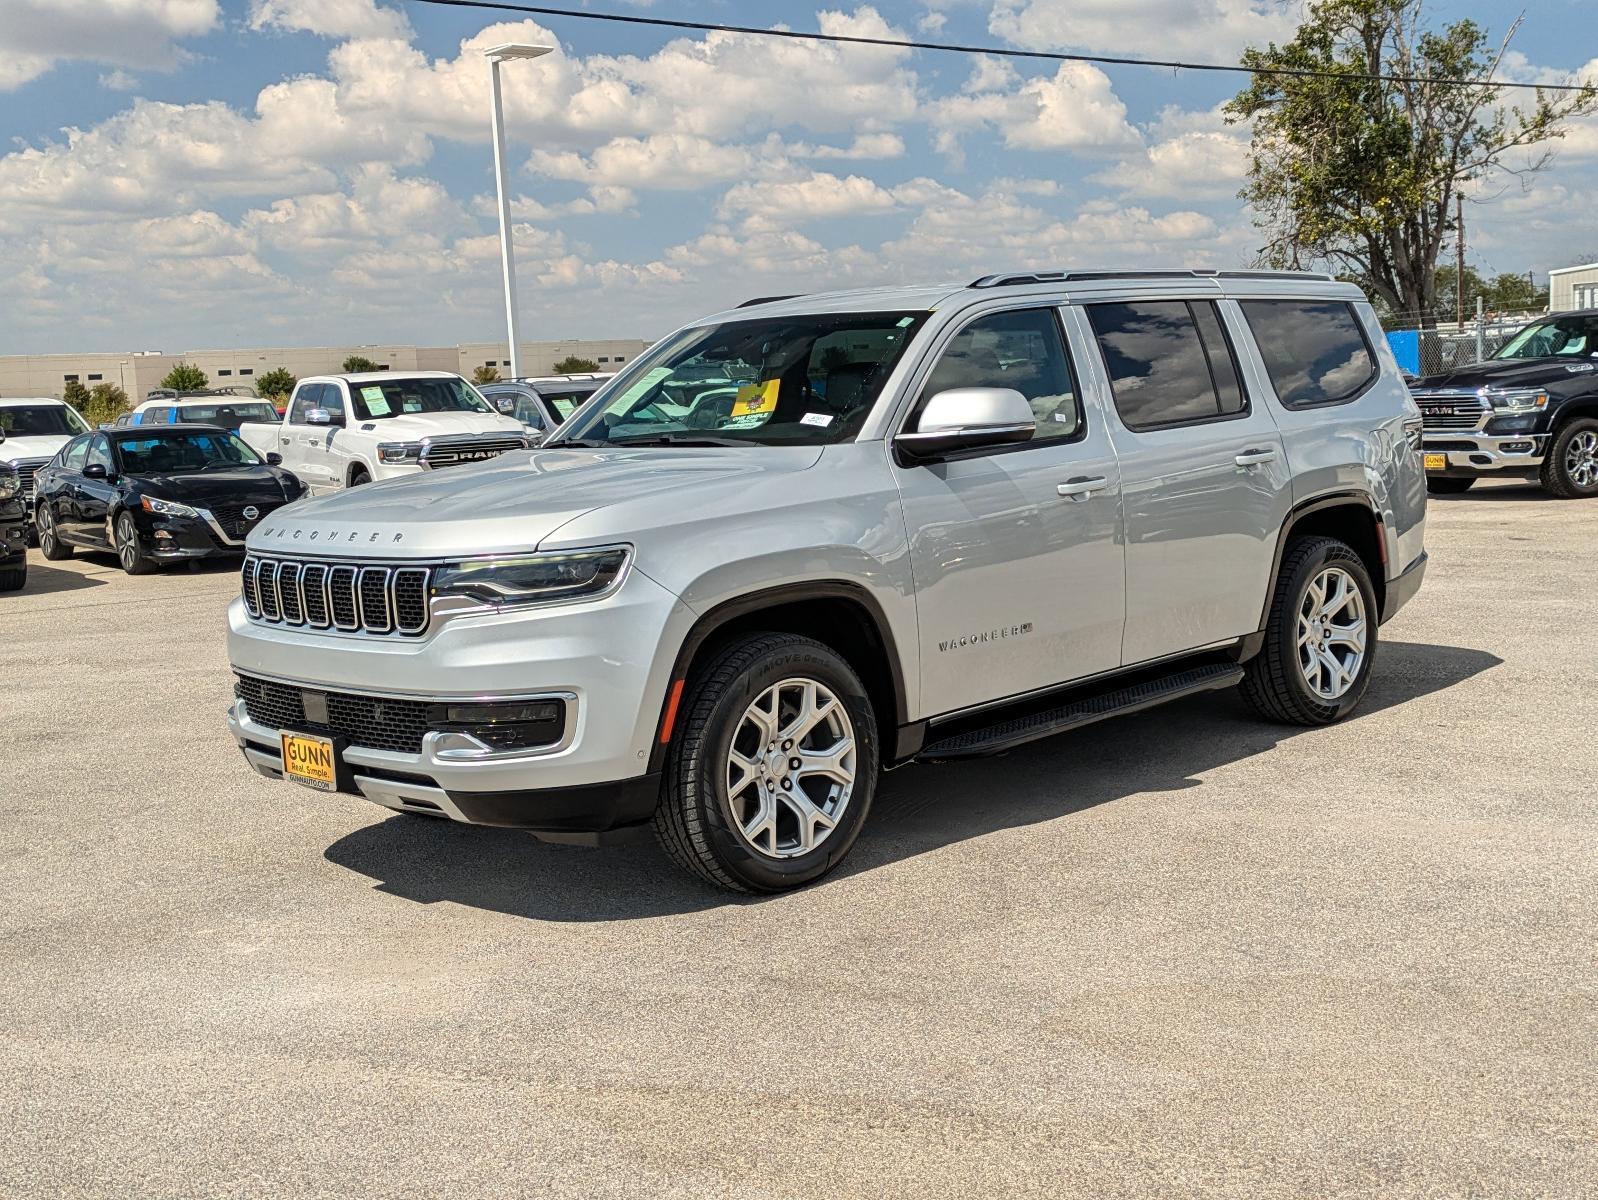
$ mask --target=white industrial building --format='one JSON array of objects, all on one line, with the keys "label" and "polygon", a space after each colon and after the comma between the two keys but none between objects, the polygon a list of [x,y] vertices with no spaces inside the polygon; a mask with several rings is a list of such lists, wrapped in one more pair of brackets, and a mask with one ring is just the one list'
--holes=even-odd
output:
[{"label": "white industrial building", "polygon": [[1562,268],[1550,271],[1550,310],[1555,312],[1578,309],[1598,309],[1598,262],[1585,265]]},{"label": "white industrial building", "polygon": [[[199,350],[176,353],[149,351],[0,356],[0,397],[31,396],[59,396],[68,382],[78,382],[89,388],[103,382],[117,384],[136,402],[180,362],[196,365],[208,375],[212,385],[251,384],[256,377],[280,367],[299,377],[337,372],[346,358],[358,354],[390,370],[451,370],[470,377],[476,369],[490,365],[504,376],[509,376],[508,344],[487,342],[435,348],[392,344],[315,347],[250,348],[227,350]],[[572,355],[595,362],[602,371],[614,371],[642,353],[650,343],[638,339],[578,340],[522,343],[522,369],[532,375],[551,374],[556,363]]]}]

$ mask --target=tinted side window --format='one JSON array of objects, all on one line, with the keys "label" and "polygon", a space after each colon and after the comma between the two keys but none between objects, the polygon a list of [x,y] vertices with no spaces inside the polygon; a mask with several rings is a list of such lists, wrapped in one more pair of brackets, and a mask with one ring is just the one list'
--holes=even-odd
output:
[{"label": "tinted side window", "polygon": [[114,471],[108,439],[101,435],[93,438],[90,443],[85,465],[96,463],[104,467],[108,473]]},{"label": "tinted side window", "polygon": [[1280,400],[1287,408],[1299,408],[1350,400],[1363,391],[1377,376],[1377,366],[1352,305],[1337,301],[1251,300],[1240,304]]},{"label": "tinted side window", "polygon": [[944,351],[922,391],[922,401],[950,388],[981,387],[1009,388],[1020,392],[1030,403],[1037,425],[1033,441],[1073,437],[1081,428],[1081,416],[1076,389],[1056,313],[1051,308],[1002,312],[976,319],[957,333]]},{"label": "tinted side window", "polygon": [[89,439],[85,436],[74,440],[62,452],[63,456],[62,465],[68,469],[78,471],[85,465],[88,443]]},{"label": "tinted side window", "polygon": [[1117,410],[1129,430],[1144,430],[1235,415],[1247,409],[1237,369],[1213,303],[1205,301],[1137,301],[1088,305],[1087,312],[1108,369]]}]

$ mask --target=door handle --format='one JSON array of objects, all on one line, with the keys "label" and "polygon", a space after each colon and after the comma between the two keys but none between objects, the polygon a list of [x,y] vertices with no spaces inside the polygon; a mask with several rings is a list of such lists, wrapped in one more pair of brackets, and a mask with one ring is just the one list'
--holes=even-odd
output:
[{"label": "door handle", "polygon": [[1056,494],[1077,501],[1086,500],[1092,494],[1106,488],[1108,484],[1106,477],[1079,477],[1058,485]]},{"label": "door handle", "polygon": [[1234,460],[1238,467],[1248,467],[1274,461],[1277,459],[1277,453],[1275,449],[1267,448],[1265,449],[1251,449],[1237,455]]},{"label": "door handle", "polygon": [[288,445],[293,439],[289,436],[280,436],[279,440],[281,445]]}]

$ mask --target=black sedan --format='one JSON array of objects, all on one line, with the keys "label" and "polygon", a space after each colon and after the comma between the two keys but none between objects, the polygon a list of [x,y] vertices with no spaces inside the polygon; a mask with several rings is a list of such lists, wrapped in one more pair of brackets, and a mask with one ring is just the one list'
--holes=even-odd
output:
[{"label": "black sedan", "polygon": [[114,551],[128,574],[143,574],[163,563],[216,556],[243,555],[246,535],[270,512],[301,497],[305,491],[298,477],[281,468],[278,454],[262,457],[236,435],[218,427],[197,424],[105,429],[73,439],[35,477],[35,516],[40,550],[48,560],[69,558],[75,547]]}]

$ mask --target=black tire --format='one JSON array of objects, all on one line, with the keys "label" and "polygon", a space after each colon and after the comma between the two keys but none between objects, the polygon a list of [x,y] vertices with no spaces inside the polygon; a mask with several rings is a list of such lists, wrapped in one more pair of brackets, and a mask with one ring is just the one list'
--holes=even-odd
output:
[{"label": "black tire", "polygon": [[1590,418],[1577,418],[1565,422],[1554,432],[1540,472],[1541,486],[1551,494],[1562,499],[1582,499],[1598,496],[1598,475],[1594,475],[1588,484],[1579,484],[1572,474],[1571,456],[1573,444],[1578,438],[1598,440],[1598,420]]},{"label": "black tire", "polygon": [[[852,846],[869,812],[878,777],[878,736],[873,706],[857,674],[841,656],[820,642],[792,634],[754,634],[730,643],[690,677],[680,708],[654,828],[661,845],[676,863],[708,882],[733,891],[770,894],[812,883],[836,866]],[[832,831],[809,852],[791,857],[777,857],[755,849],[736,826],[725,770],[748,708],[774,686],[794,678],[816,681],[828,689],[841,703],[853,730],[855,771],[849,797]],[[776,826],[772,825],[771,844],[776,847]]]},{"label": "black tire", "polygon": [[371,481],[371,477],[365,468],[357,467],[352,472],[349,479],[348,487],[354,487],[366,484]]},{"label": "black tire", "polygon": [[47,505],[41,504],[36,511],[36,528],[39,548],[44,558],[49,561],[62,561],[72,557],[74,548],[61,540],[53,518]]},{"label": "black tire", "polygon": [[1461,494],[1469,490],[1477,480],[1473,478],[1441,477],[1427,476],[1426,485],[1428,493],[1436,495],[1452,495]]},{"label": "black tire", "polygon": [[117,555],[119,563],[129,576],[148,575],[156,569],[156,564],[145,554],[139,539],[137,529],[130,512],[124,510],[114,517],[114,550]]},{"label": "black tire", "polygon": [[27,564],[25,558],[21,563],[0,568],[0,593],[19,591],[25,586],[27,574]]},{"label": "black tire", "polygon": [[[1305,726],[1321,726],[1337,722],[1354,710],[1367,689],[1378,646],[1378,612],[1374,588],[1364,562],[1347,544],[1330,537],[1308,536],[1291,539],[1286,549],[1274,589],[1263,648],[1247,665],[1241,692],[1261,715],[1275,722]],[[1356,582],[1363,603],[1366,642],[1363,659],[1347,691],[1331,702],[1313,691],[1301,667],[1298,634],[1299,614],[1313,581],[1330,566],[1340,567]]]}]

